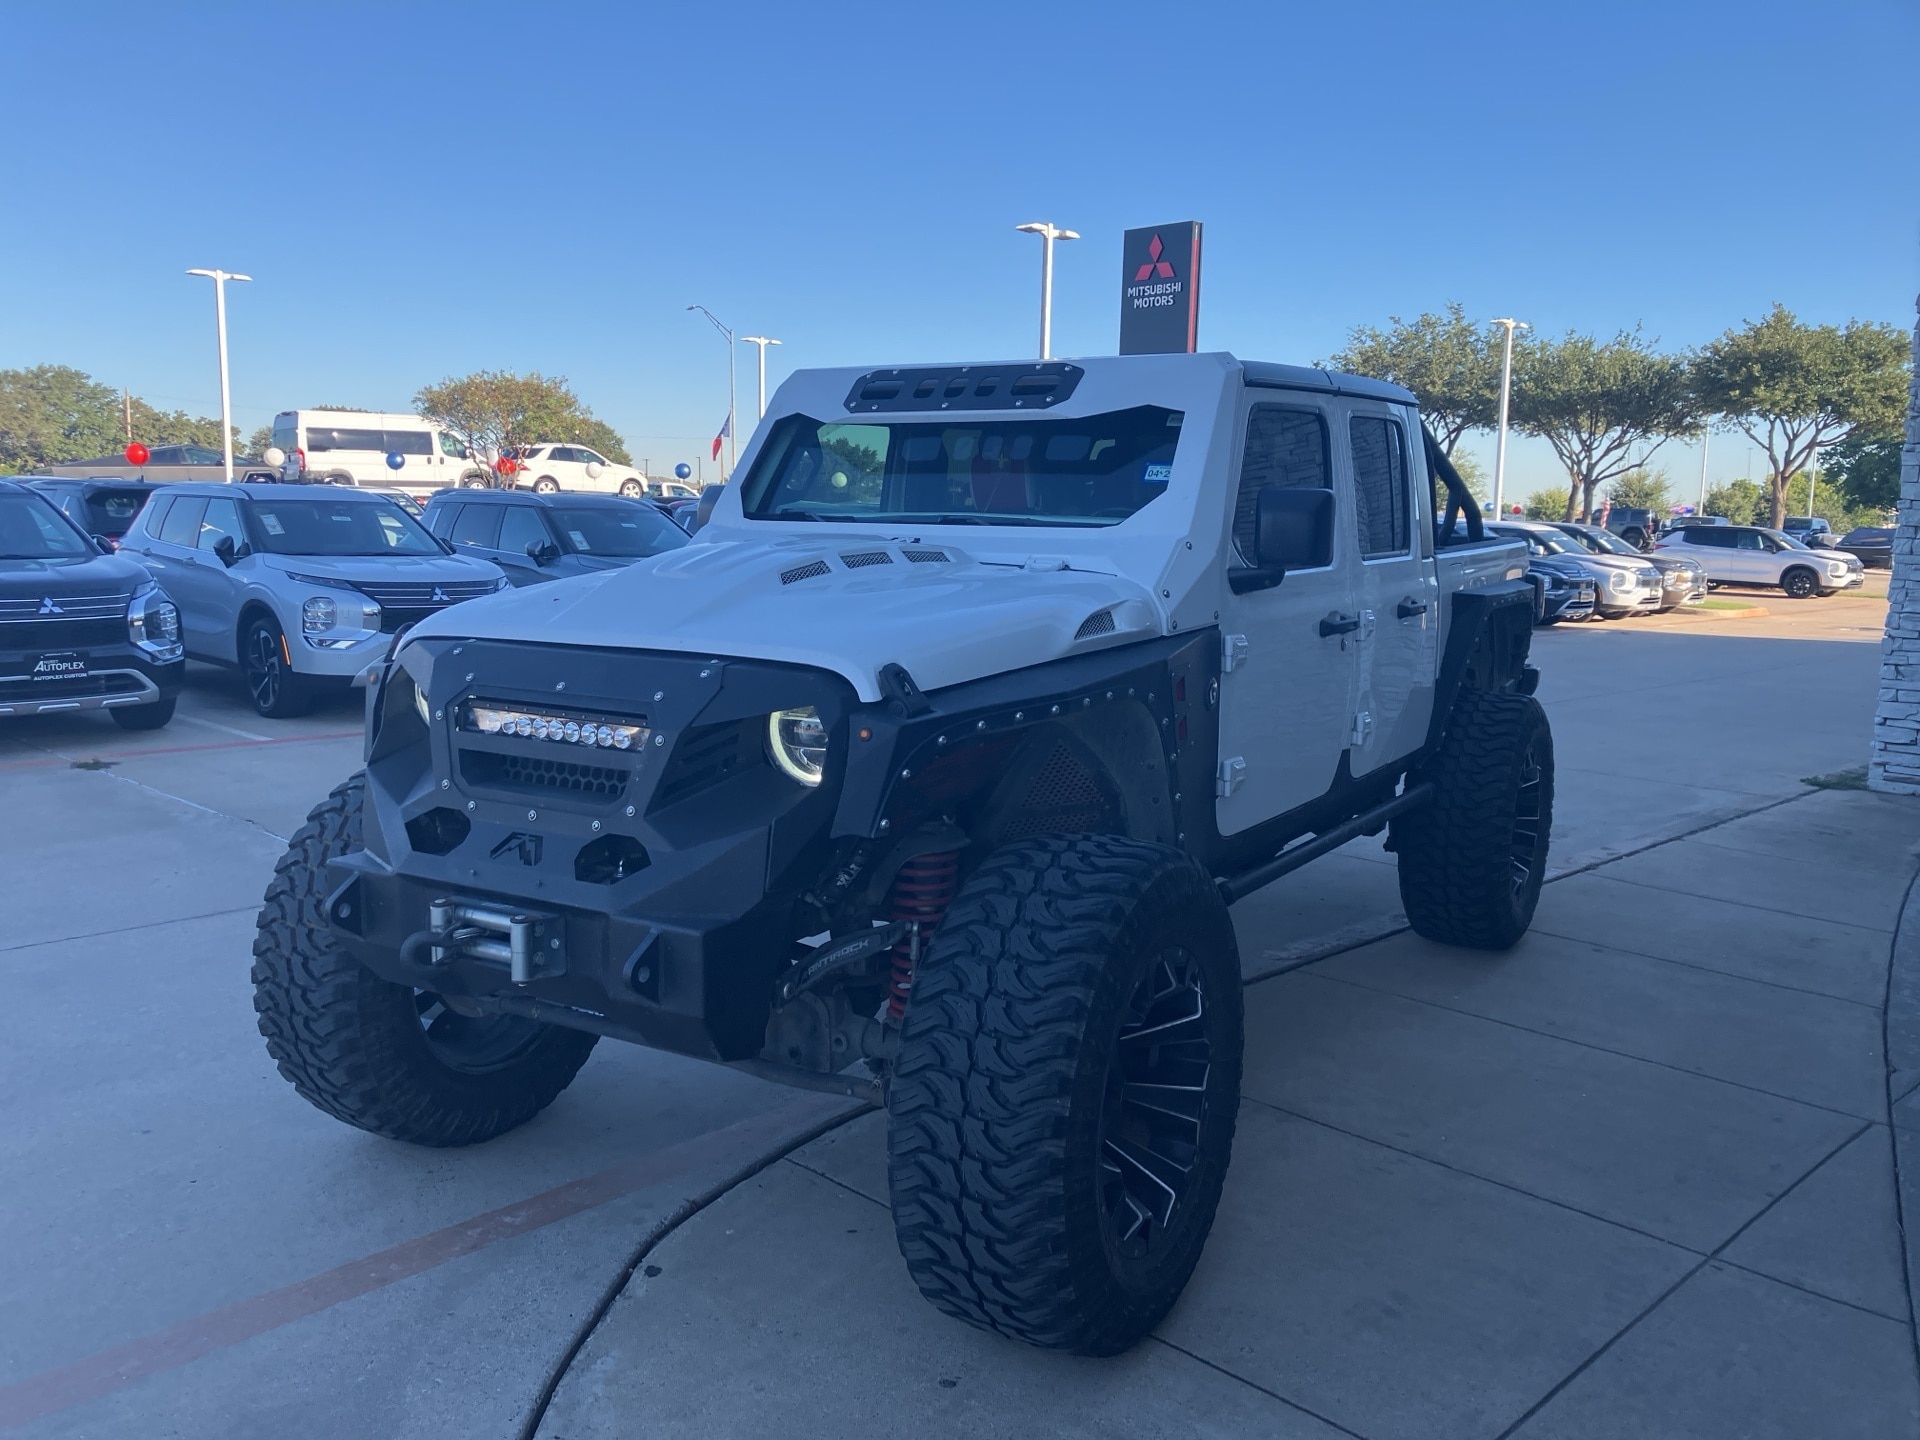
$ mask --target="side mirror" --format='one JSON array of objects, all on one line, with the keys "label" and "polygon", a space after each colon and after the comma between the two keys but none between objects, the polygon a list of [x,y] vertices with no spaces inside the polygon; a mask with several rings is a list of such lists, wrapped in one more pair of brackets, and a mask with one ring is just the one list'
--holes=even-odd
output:
[{"label": "side mirror", "polygon": [[527,544],[526,554],[539,566],[543,567],[558,559],[561,553],[559,548],[555,543],[534,541]]},{"label": "side mirror", "polygon": [[1288,570],[1321,568],[1332,563],[1334,496],[1332,490],[1269,486],[1262,488],[1255,503],[1255,566],[1229,569],[1229,584],[1235,594],[1278,586]]},{"label": "side mirror", "polygon": [[110,556],[116,554],[119,546],[110,537],[94,534],[89,537],[101,554]]},{"label": "side mirror", "polygon": [[214,553],[224,566],[231,567],[240,558],[237,544],[230,535],[221,535],[215,542],[212,548]]}]

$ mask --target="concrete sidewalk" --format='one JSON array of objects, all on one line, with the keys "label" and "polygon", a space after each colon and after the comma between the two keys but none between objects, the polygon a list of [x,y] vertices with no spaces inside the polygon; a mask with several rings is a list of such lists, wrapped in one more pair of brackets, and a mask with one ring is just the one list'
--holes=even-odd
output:
[{"label": "concrete sidewalk", "polygon": [[1248,993],[1248,1067],[1236,1154],[1217,1226],[1189,1290],[1156,1336],[1119,1360],[1089,1361],[1037,1352],[946,1320],[917,1296],[895,1249],[886,1201],[883,1116],[868,1114],[794,1153],[686,1222],[654,1248],[563,1378],[537,1433],[552,1440],[655,1434],[1013,1435],[1550,1436],[1909,1436],[1920,1432],[1920,1389],[1895,1196],[1882,1016],[1889,953],[1916,862],[1920,802],[1857,792],[1807,790],[1783,803],[1550,884],[1533,935],[1504,957],[1448,950],[1402,934],[1254,984]]}]

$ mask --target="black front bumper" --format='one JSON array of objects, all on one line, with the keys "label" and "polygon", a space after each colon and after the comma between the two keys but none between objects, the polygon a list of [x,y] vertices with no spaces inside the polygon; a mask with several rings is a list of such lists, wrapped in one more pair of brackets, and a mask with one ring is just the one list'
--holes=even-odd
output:
[{"label": "black front bumper", "polygon": [[102,644],[90,639],[77,626],[73,637],[54,636],[29,648],[0,648],[0,717],[141,706],[174,698],[182,685],[185,659],[159,664],[125,640],[125,624],[120,622],[118,643]]},{"label": "black front bumper", "polygon": [[[412,643],[370,698],[365,848],[334,862],[328,915],[339,939],[362,963],[387,979],[450,996],[505,996],[553,1007],[552,1018],[704,1058],[750,1059],[760,1048],[776,971],[789,959],[799,892],[819,874],[845,760],[853,692],[837,677],[788,665],[477,641],[425,640]],[[516,984],[508,963],[431,945],[426,938],[436,900],[540,917],[536,970]],[[638,747],[622,750],[463,729],[464,706],[476,699],[533,712],[642,724],[648,732]],[[826,781],[807,787],[770,763],[765,734],[770,712],[809,705],[819,711],[831,735]],[[429,698],[432,719],[423,723],[415,707],[414,684]]]}]

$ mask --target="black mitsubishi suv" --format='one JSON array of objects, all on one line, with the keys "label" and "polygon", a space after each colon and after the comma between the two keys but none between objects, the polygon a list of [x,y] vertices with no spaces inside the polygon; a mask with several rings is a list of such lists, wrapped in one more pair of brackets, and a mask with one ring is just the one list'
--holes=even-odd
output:
[{"label": "black mitsubishi suv", "polygon": [[85,534],[42,494],[16,481],[0,480],[0,716],[107,708],[123,729],[144,730],[164,726],[173,715],[185,665],[178,610],[141,564],[113,554],[109,543]]}]

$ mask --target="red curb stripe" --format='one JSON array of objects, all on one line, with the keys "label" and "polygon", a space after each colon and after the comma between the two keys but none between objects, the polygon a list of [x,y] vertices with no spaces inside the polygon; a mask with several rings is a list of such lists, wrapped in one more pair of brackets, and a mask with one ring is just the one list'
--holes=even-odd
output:
[{"label": "red curb stripe", "polygon": [[722,1159],[741,1145],[774,1145],[828,1113],[817,1096],[732,1124],[397,1245],[304,1280],[223,1306],[155,1333],[0,1389],[0,1428],[14,1428],[115,1392],[151,1375],[170,1370],[496,1244],[532,1232]]}]

